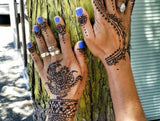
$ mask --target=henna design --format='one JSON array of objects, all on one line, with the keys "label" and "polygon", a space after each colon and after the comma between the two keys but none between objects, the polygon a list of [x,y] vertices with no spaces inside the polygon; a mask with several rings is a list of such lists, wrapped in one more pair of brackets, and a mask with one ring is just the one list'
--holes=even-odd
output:
[{"label": "henna design", "polygon": [[[106,62],[109,66],[113,65],[117,65],[115,64],[119,63],[120,60],[125,59],[125,55],[127,51],[128,53],[128,45],[126,43],[126,35],[127,35],[125,31],[125,27],[123,26],[122,22],[119,18],[118,19],[116,15],[112,14],[106,14],[106,11],[104,6],[101,1],[97,0],[94,0],[93,2],[97,10],[108,23],[110,23],[111,27],[112,25],[114,29],[119,37],[121,37],[122,41],[120,39],[120,42],[119,49],[118,49],[111,54],[111,55],[106,58],[105,57]],[[123,44],[120,43],[122,42]],[[135,0],[131,0],[133,1]]]},{"label": "henna design", "polygon": [[46,21],[44,22],[39,26],[41,26],[41,30],[44,31],[48,38],[47,27],[47,22]]},{"label": "henna design", "polygon": [[112,8],[114,12],[115,9],[113,0],[111,0],[112,4]]},{"label": "henna design", "polygon": [[83,15],[78,18],[78,23],[79,21],[80,27],[81,25],[83,29],[86,36],[87,36],[88,38],[89,34],[85,26],[85,25],[87,22],[87,15]]},{"label": "henna design", "polygon": [[65,25],[58,24],[57,26],[58,32],[62,37],[63,42],[65,43],[65,40],[64,35],[66,34],[66,30],[65,27],[66,29]]},{"label": "henna design", "polygon": [[110,56],[106,58],[105,59],[108,65],[115,65],[120,61],[118,60],[125,59],[125,51],[120,48],[118,49],[112,54]]},{"label": "henna design", "polygon": [[39,40],[42,36],[41,31],[37,32],[34,32],[34,34]]},{"label": "henna design", "polygon": [[81,49],[76,49],[80,51],[79,52],[83,54],[85,57],[86,53],[86,49],[85,48]]},{"label": "henna design", "polygon": [[46,82],[46,83],[52,94],[57,95],[57,98],[61,98],[67,96],[67,94],[70,90],[71,86],[72,87],[78,83],[78,81],[82,81],[82,76],[80,75],[75,78],[73,74],[78,72],[76,70],[70,71],[69,72],[69,68],[65,66],[63,66],[59,63],[62,61],[58,61],[56,62],[55,62],[49,65],[47,72],[48,74],[47,79],[48,77],[49,82]]},{"label": "henna design", "polygon": [[78,18],[78,23],[79,21],[80,26],[84,26],[87,22],[87,15],[84,15],[84,14]]},{"label": "henna design", "polygon": [[48,121],[67,121],[71,118],[73,118],[76,112],[78,104],[78,100],[68,99],[51,99],[49,102],[48,117]]},{"label": "henna design", "polygon": [[32,48],[28,48],[29,52],[32,53],[34,52],[34,47],[30,47]]}]

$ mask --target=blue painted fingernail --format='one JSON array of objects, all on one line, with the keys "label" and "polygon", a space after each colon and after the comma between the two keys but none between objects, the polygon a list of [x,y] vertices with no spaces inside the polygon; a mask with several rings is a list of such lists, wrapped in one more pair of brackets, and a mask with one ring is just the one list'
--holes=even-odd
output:
[{"label": "blue painted fingernail", "polygon": [[35,25],[34,27],[34,31],[37,32],[39,32],[39,26]]},{"label": "blue painted fingernail", "polygon": [[37,20],[39,24],[42,24],[43,22],[43,18],[42,17],[38,17]]},{"label": "blue painted fingernail", "polygon": [[79,48],[82,49],[85,47],[85,43],[82,41],[80,42],[79,43]]},{"label": "blue painted fingernail", "polygon": [[83,9],[81,8],[77,8],[79,9],[75,9],[77,10],[75,11],[78,17],[82,15],[83,13]]},{"label": "blue painted fingernail", "polygon": [[33,44],[29,43],[27,44],[28,48],[31,48],[33,46],[31,45]]},{"label": "blue painted fingernail", "polygon": [[60,22],[60,18],[58,17],[53,18],[55,19],[55,22],[59,23]]}]

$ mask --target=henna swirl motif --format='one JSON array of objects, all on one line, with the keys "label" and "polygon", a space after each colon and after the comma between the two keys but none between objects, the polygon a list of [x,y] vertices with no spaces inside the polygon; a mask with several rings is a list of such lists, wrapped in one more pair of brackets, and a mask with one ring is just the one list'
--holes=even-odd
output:
[{"label": "henna swirl motif", "polygon": [[70,90],[71,86],[72,87],[78,83],[78,81],[82,81],[82,76],[80,75],[75,78],[73,74],[78,72],[75,70],[70,71],[68,67],[64,66],[63,67],[60,63],[60,61],[56,61],[58,62],[55,62],[49,65],[47,73],[48,73],[47,79],[48,77],[49,82],[46,82],[46,83],[48,86],[52,94],[57,95],[57,98],[62,98],[66,96],[67,96],[67,94]]}]

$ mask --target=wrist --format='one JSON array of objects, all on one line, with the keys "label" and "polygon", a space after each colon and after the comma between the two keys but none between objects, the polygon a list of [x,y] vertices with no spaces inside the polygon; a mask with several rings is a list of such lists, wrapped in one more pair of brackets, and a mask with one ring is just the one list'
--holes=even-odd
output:
[{"label": "wrist", "polygon": [[74,117],[76,113],[78,105],[78,100],[70,99],[50,99],[49,103],[48,114],[48,121],[55,121],[59,120],[66,121],[72,121],[72,120]]},{"label": "wrist", "polygon": [[[107,56],[102,56],[100,59],[104,65],[108,73],[108,71],[118,70],[124,68],[126,66],[130,65],[130,58],[128,52],[127,52],[123,55],[123,59],[122,57],[120,58],[119,59],[117,62],[116,58],[112,58],[114,59],[110,61],[110,64],[108,61],[107,63],[107,58],[106,60]],[[115,61],[115,63],[113,62],[111,62],[111,61]],[[113,63],[115,64],[111,64],[112,63]]]}]

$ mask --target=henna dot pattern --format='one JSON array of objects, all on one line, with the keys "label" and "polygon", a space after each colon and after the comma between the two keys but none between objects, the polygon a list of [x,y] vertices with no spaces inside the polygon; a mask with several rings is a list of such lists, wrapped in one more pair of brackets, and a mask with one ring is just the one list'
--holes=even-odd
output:
[{"label": "henna dot pattern", "polygon": [[83,15],[78,18],[78,23],[79,21],[80,27],[81,25],[83,29],[86,36],[88,37],[89,35],[88,31],[85,26],[87,22],[87,15]]},{"label": "henna dot pattern", "polygon": [[67,121],[72,118],[73,118],[76,112],[78,103],[78,100],[68,99],[52,99],[49,101],[48,116],[48,121]]},{"label": "henna dot pattern", "polygon": [[58,32],[62,37],[63,42],[65,43],[65,39],[64,36],[66,33],[65,25],[58,24],[57,26]]},{"label": "henna dot pattern", "polygon": [[[125,59],[125,55],[127,51],[128,53],[128,47],[129,49],[128,45],[129,46],[126,41],[126,35],[125,28],[122,23],[122,21],[118,18],[117,17],[115,14],[111,14],[107,13],[106,12],[105,8],[101,1],[97,0],[94,0],[93,2],[97,10],[102,16],[113,28],[116,32],[118,36],[122,39],[122,41],[120,40],[119,48],[116,50],[110,55],[106,58],[105,57],[106,62],[109,66],[116,65],[118,62],[119,64],[119,61],[123,59],[124,61]],[[112,2],[114,5],[113,0],[112,1]],[[114,6],[113,4],[112,8]]]},{"label": "henna dot pattern", "polygon": [[68,92],[69,92],[71,87],[75,86],[78,82],[78,81],[82,81],[82,76],[80,75],[78,75],[75,79],[74,74],[75,73],[79,73],[75,70],[70,71],[68,67],[64,66],[63,66],[59,63],[62,61],[58,61],[56,62],[55,62],[49,65],[48,69],[47,71],[48,75],[47,77],[49,82],[46,82],[46,83],[52,94],[57,95],[57,98],[61,98],[66,97]]}]

